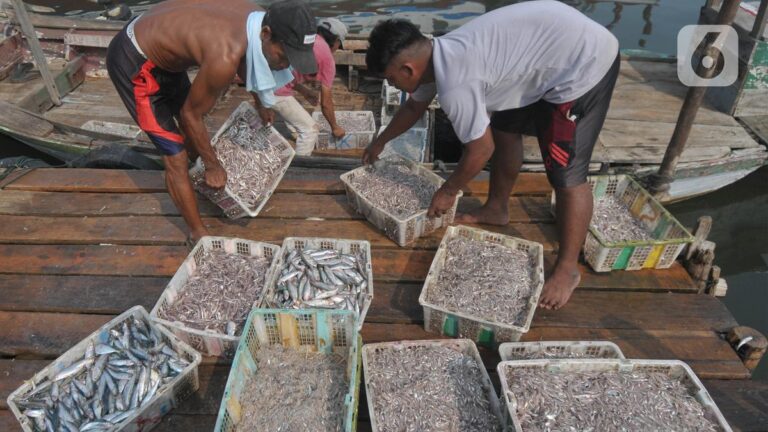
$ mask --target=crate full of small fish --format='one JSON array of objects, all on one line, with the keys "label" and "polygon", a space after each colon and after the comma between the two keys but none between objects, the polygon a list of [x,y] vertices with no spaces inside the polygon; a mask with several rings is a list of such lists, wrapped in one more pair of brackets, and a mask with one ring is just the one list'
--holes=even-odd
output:
[{"label": "crate full of small fish", "polygon": [[238,347],[225,389],[215,428],[216,432],[276,431],[291,432],[355,431],[361,371],[359,361],[361,341],[356,330],[356,321],[353,312],[333,310],[294,310],[256,309],[250,314],[243,337]]},{"label": "crate full of small fish", "polygon": [[236,350],[244,324],[251,309],[260,305],[265,291],[266,279],[275,256],[279,253],[279,247],[275,245],[235,238],[206,236],[201,239],[187,257],[166,287],[150,315],[152,319],[171,331],[178,337],[203,354],[214,356],[232,356]]},{"label": "crate full of small fish", "polygon": [[287,170],[296,152],[273,126],[263,126],[257,112],[250,103],[244,101],[221,127],[211,142],[219,161],[227,174],[227,182],[225,188],[218,190],[210,188],[205,184],[205,167],[200,157],[189,173],[195,188],[222,209],[227,217],[234,219],[246,216],[256,217],[269,199]]},{"label": "crate full of small fish", "polygon": [[314,121],[318,124],[319,130],[317,149],[347,149],[364,148],[373,141],[376,134],[376,125],[373,112],[369,111],[335,111],[336,123],[347,132],[344,137],[337,139],[332,135],[330,125],[321,111],[315,111],[312,115]]},{"label": "crate full of small fish", "polygon": [[669,431],[730,432],[731,428],[707,391],[688,365],[680,361],[671,360],[570,359],[566,360],[538,360],[503,361],[496,367],[501,383],[501,397],[506,405],[505,419],[509,430],[519,432],[564,430],[623,431]]},{"label": "crate full of small fish", "polygon": [[583,249],[585,259],[596,272],[607,272],[613,270],[639,270],[645,268],[669,268],[675,261],[686,245],[693,241],[693,237],[672,214],[671,214],[638,183],[626,174],[617,176],[590,176],[588,180],[593,190],[594,204],[593,215]]},{"label": "crate full of small fish", "polygon": [[349,205],[378,228],[384,231],[385,235],[401,246],[405,246],[417,239],[453,222],[459,198],[464,194],[459,190],[452,208],[439,218],[428,218],[427,211],[434,194],[444,182],[442,178],[420,164],[398,155],[391,155],[386,158],[380,159],[371,165],[361,167],[341,175]]},{"label": "crate full of small fish", "polygon": [[264,303],[266,307],[289,309],[308,309],[312,308],[348,310],[353,312],[358,319],[358,328],[362,327],[363,322],[373,298],[373,281],[370,245],[368,241],[319,238],[310,238],[288,237],[284,242],[268,280]]},{"label": "crate full of small fish", "polygon": [[365,386],[372,429],[374,432],[411,431],[427,432],[434,431],[490,432],[504,430],[501,406],[475,344],[471,340],[457,339],[453,340],[426,340],[368,344],[363,347],[363,363],[365,374]]},{"label": "crate full of small fish", "polygon": [[565,358],[572,359],[598,358],[613,359],[625,359],[624,355],[617,345],[608,341],[541,341],[539,342],[510,342],[502,343],[499,347],[499,353],[502,361],[519,360],[554,359],[561,359]]},{"label": "crate full of small fish", "polygon": [[[426,162],[428,150],[428,130],[424,128],[420,128],[412,127],[402,134],[386,144],[384,149],[378,157],[384,159],[391,155],[396,154],[415,162]],[[380,133],[387,127],[382,126]]]},{"label": "crate full of small fish", "polygon": [[[381,93],[382,100],[385,105],[404,105],[406,101],[410,96],[406,93],[389,84],[385,78],[382,83],[382,95]],[[429,109],[440,109],[439,96],[437,96],[429,103]]]},{"label": "crate full of small fish", "polygon": [[[380,123],[382,127],[388,125],[391,121],[399,108],[399,106],[390,105],[382,104]],[[430,112],[428,109],[424,114],[411,128],[415,128],[430,129]]]},{"label": "crate full of small fish", "polygon": [[148,313],[140,306],[136,306],[113,319],[69,350],[8,396],[8,405],[24,431],[147,431],[159,423],[162,417],[198,388],[198,366],[201,360],[200,354],[165,330],[151,322]]},{"label": "crate full of small fish", "polygon": [[469,338],[480,344],[493,346],[500,342],[516,341],[529,330],[544,283],[543,264],[543,248],[541,244],[491,232],[459,225],[447,229],[432,263],[418,301],[423,308],[425,330],[455,337]]}]

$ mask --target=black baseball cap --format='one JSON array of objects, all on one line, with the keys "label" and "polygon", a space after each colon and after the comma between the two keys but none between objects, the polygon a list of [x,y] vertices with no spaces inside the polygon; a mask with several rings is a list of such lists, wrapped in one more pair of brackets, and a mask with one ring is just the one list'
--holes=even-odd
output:
[{"label": "black baseball cap", "polygon": [[274,39],[282,43],[290,64],[295,69],[302,74],[313,74],[317,72],[317,66],[313,51],[313,47],[316,36],[316,22],[306,2],[297,0],[287,0],[274,3],[268,9],[264,21],[270,28]]}]

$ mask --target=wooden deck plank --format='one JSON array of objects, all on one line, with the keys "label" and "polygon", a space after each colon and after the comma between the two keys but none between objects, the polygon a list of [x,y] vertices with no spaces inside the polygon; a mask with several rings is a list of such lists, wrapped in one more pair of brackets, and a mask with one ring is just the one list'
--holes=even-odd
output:
[{"label": "wooden deck plank", "polygon": [[[4,188],[12,190],[44,191],[55,192],[101,192],[124,193],[141,193],[166,192],[162,171],[83,169],[37,168]],[[278,187],[276,192],[288,192],[338,194],[344,194],[344,189],[338,177],[346,171],[320,169],[290,168]],[[545,195],[551,193],[551,188],[544,173],[520,173],[512,194],[521,195]],[[470,182],[464,194],[484,196],[488,194],[488,173],[483,173]]]},{"label": "wooden deck plank", "polygon": [[704,385],[724,415],[734,431],[763,431],[768,430],[768,381],[748,380],[705,380]]},{"label": "wooden deck plank", "polygon": [[[675,123],[653,122],[626,120],[606,119],[604,126],[600,134],[600,141],[604,147],[633,147],[654,146],[666,148],[668,145],[675,127]],[[733,149],[756,147],[760,146],[744,129],[741,125],[729,126],[695,124],[692,129],[686,148],[693,147],[716,147],[725,145]]]},{"label": "wooden deck plank", "polygon": [[[11,215],[46,216],[180,216],[168,193],[96,193],[86,192],[70,193],[11,190],[0,190],[0,214]],[[272,196],[258,217],[303,219],[309,217],[329,219],[364,219],[355,211],[348,205],[346,195],[325,195],[294,193],[277,193]],[[540,196],[511,197],[509,205],[511,222],[553,222],[549,198]],[[198,200],[201,216],[221,216],[222,212],[217,206],[206,199],[202,198]],[[459,211],[466,211],[482,204],[483,200],[477,197],[467,197],[460,200]]]},{"label": "wooden deck plank", "polygon": [[[188,248],[179,246],[58,245],[0,245],[0,255],[8,258],[0,260],[0,274],[37,275],[167,277],[172,276],[188,253]],[[587,288],[616,290],[671,291],[693,292],[697,288],[683,267],[676,263],[670,269],[662,270],[648,269],[639,271],[598,274],[581,265],[582,279],[580,286]],[[391,281],[423,283],[434,255],[434,251],[385,250],[373,248],[373,272],[377,281]],[[548,253],[545,259],[545,272],[552,268],[555,257]]]}]

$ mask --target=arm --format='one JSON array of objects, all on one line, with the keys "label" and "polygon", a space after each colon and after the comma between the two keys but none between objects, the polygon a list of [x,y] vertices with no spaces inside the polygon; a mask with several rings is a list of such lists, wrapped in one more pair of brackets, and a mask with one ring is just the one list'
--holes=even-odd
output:
[{"label": "arm", "polygon": [[264,126],[269,126],[273,124],[275,115],[274,110],[267,107],[262,104],[259,97],[257,93],[251,93],[254,100],[254,105],[261,119]]},{"label": "arm", "polygon": [[405,132],[409,129],[423,116],[429,105],[430,101],[419,102],[410,97],[406,102],[395,114],[391,122],[384,130],[366,149],[363,158],[363,164],[369,164],[376,160],[386,144],[388,142]]},{"label": "arm", "polygon": [[482,136],[466,144],[460,160],[456,169],[436,193],[434,196],[428,212],[428,217],[439,217],[452,207],[453,201],[461,188],[476,176],[486,165],[493,154],[495,146],[489,126],[485,131]]},{"label": "arm", "polygon": [[338,139],[344,137],[346,131],[337,124],[331,88],[323,85],[321,87],[321,110],[324,116],[330,125],[333,136]]}]

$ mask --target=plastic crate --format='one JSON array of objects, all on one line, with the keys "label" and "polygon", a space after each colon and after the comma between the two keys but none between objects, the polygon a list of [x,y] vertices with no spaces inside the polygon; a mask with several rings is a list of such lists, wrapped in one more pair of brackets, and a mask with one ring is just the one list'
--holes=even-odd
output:
[{"label": "plastic crate", "polygon": [[543,341],[539,342],[514,342],[502,343],[499,347],[499,353],[502,361],[519,360],[528,360],[527,356],[538,353],[543,352],[553,357],[562,358],[571,358],[575,355],[579,355],[583,358],[623,359],[625,358],[619,347],[614,343],[606,341]]},{"label": "plastic crate", "polygon": [[[399,108],[399,106],[397,106],[382,104],[380,123],[382,127],[388,125],[391,121],[395,114]],[[420,128],[429,129],[429,120],[430,112],[428,109],[421,118],[416,122],[412,128]]]},{"label": "plastic crate", "polygon": [[362,343],[355,327],[355,320],[351,311],[257,309],[251,312],[245,327],[244,337],[239,344],[227,382],[215,427],[215,432],[234,432],[242,416],[240,397],[249,378],[258,373],[254,358],[256,353],[262,346],[279,345],[303,351],[316,351],[326,353],[347,353],[347,368],[348,390],[344,403],[345,415],[344,430],[348,432],[356,430],[357,414],[361,370],[360,365],[360,347]]},{"label": "plastic crate", "polygon": [[[501,342],[517,342],[529,329],[540,297],[544,282],[543,259],[543,246],[538,243],[470,227],[459,225],[448,228],[442,240],[432,263],[418,301],[423,308],[425,330],[453,337],[469,338],[482,345],[491,346]],[[508,324],[491,321],[481,317],[457,311],[451,311],[426,301],[428,291],[436,288],[439,277],[447,256],[449,240],[461,237],[487,242],[495,243],[527,253],[533,269],[533,293],[529,300],[529,308],[523,325]]]},{"label": "plastic crate", "polygon": [[[384,158],[397,154],[407,159],[420,163],[425,162],[428,148],[428,129],[413,127],[394,139],[388,142],[379,157]],[[383,125],[378,133],[380,133],[387,127]]]},{"label": "plastic crate", "polygon": [[362,253],[367,261],[365,268],[367,286],[367,290],[362,303],[359,317],[357,317],[357,330],[361,329],[374,295],[373,286],[372,261],[369,241],[306,237],[289,237],[284,239],[282,247],[273,263],[267,278],[263,303],[263,307],[277,307],[276,303],[272,301],[274,297],[277,284],[285,259],[286,254],[293,250],[302,250],[306,248],[315,249],[330,249],[349,254]]},{"label": "plastic crate", "polygon": [[318,124],[320,131],[318,137],[317,149],[345,149],[364,148],[374,140],[377,131],[373,112],[369,111],[335,111],[337,123],[341,124],[345,119],[354,119],[360,122],[360,130],[353,130],[347,127],[344,128],[346,133],[344,137],[340,139],[334,138],[330,130],[330,126],[321,111],[316,111],[312,113],[313,120]]},{"label": "plastic crate", "polygon": [[168,383],[161,386],[153,398],[143,407],[114,427],[110,431],[123,431],[127,432],[148,431],[161,422],[162,417],[187,397],[197,391],[199,386],[198,375],[198,367],[201,361],[201,355],[163,328],[154,324],[144,308],[140,306],[134,306],[110,321],[71,348],[9,395],[7,401],[9,407],[25,432],[36,432],[35,427],[17,406],[16,401],[43,381],[51,379],[69,366],[82,359],[88,346],[92,342],[106,341],[109,337],[109,330],[120,326],[123,321],[133,318],[143,321],[149,327],[156,329],[161,335],[165,343],[172,348],[184,359],[190,363],[181,373]]},{"label": "plastic crate", "polygon": [[281,148],[281,156],[284,160],[283,165],[277,176],[273,179],[267,191],[254,208],[247,207],[240,198],[233,194],[227,186],[219,191],[205,186],[204,179],[205,168],[200,157],[189,171],[195,189],[220,207],[228,218],[235,219],[246,216],[253,217],[257,216],[276,189],[295,155],[295,151],[288,142],[273,126],[261,127],[261,120],[253,106],[248,102],[242,102],[238,108],[231,114],[228,120],[224,123],[211,141],[211,145],[215,149],[220,137],[242,116],[253,128],[258,130],[259,139],[269,142],[273,146]]},{"label": "plastic crate", "polygon": [[[596,272],[607,272],[613,270],[638,270],[646,268],[654,268],[661,269],[670,267],[685,247],[693,241],[693,237],[672,214],[671,214],[638,183],[628,175],[613,175],[611,176],[589,176],[588,181],[592,188],[595,201],[603,196],[614,195],[630,209],[631,214],[647,228],[656,240],[616,242],[610,243],[604,240],[597,231],[590,225],[583,248],[585,259]],[[553,193],[551,202],[554,209],[555,198]]]},{"label": "plastic crate", "polygon": [[[454,219],[459,198],[464,194],[459,190],[452,208],[442,216],[438,218],[428,218],[426,209],[404,219],[399,218],[384,210],[377,207],[358,190],[353,187],[348,179],[369,167],[360,167],[340,176],[345,188],[348,204],[375,226],[384,231],[385,235],[403,247],[420,237],[428,234],[442,227],[448,226]],[[446,181],[422,165],[398,155],[391,155],[385,159],[380,159],[381,163],[391,163],[405,165],[413,172],[425,178],[435,186],[439,187]]]},{"label": "plastic crate", "polygon": [[[381,96],[384,105],[403,105],[407,99],[410,96],[393,86],[389,84],[385,78],[382,83],[382,91]],[[439,95],[430,102],[429,107],[431,109],[440,109],[439,99]]]},{"label": "plastic crate", "polygon": [[[274,256],[279,253],[280,248],[275,245],[236,238],[206,236],[201,238],[173,276],[155,305],[150,314],[151,319],[165,327],[175,335],[201,353],[212,356],[233,356],[239,342],[240,336],[230,336],[212,331],[200,330],[189,327],[178,321],[170,321],[159,317],[160,311],[175,301],[188,279],[193,276],[205,251],[218,249],[223,250],[228,254],[237,254],[267,258],[274,265]],[[254,308],[260,305],[266,289],[267,278],[270,273],[268,268],[261,295],[252,303]]]},{"label": "plastic crate", "polygon": [[605,372],[614,371],[620,373],[631,373],[635,371],[662,373],[673,379],[680,380],[702,406],[708,418],[719,425],[722,431],[731,432],[730,427],[714,401],[698,378],[686,363],[675,360],[634,360],[606,359],[584,360],[580,359],[560,360],[541,360],[504,361],[498,364],[497,370],[501,385],[501,392],[503,400],[506,405],[504,416],[509,431],[523,432],[517,413],[517,401],[514,395],[510,390],[507,378],[507,371],[520,368],[537,369],[543,369],[551,373],[588,372]]},{"label": "plastic crate", "polygon": [[422,347],[443,346],[473,357],[483,371],[483,389],[487,395],[494,415],[499,419],[499,423],[503,426],[504,422],[503,411],[498,397],[488,375],[487,370],[483,367],[483,363],[476,345],[471,341],[467,339],[456,339],[452,340],[431,340],[403,341],[368,344],[364,345],[362,349],[362,359],[363,367],[366,372],[365,381],[365,387],[367,398],[368,409],[372,431],[375,432],[378,430],[376,421],[377,419],[375,406],[373,402],[377,396],[377,389],[370,385],[368,376],[369,376],[371,357],[378,352],[386,350],[405,350],[417,347]]}]

